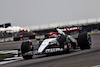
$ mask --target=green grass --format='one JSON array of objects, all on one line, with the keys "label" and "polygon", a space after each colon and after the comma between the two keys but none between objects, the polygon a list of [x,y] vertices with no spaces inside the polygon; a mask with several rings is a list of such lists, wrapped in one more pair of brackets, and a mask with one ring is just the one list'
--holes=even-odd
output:
[{"label": "green grass", "polygon": [[11,57],[16,55],[12,53],[6,53],[4,54],[0,54],[0,57]]}]

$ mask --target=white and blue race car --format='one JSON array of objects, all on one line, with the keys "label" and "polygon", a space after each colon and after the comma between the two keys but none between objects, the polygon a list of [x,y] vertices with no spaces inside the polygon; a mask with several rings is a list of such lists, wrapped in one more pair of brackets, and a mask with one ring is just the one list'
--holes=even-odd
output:
[{"label": "white and blue race car", "polygon": [[35,54],[48,54],[60,52],[67,52],[65,53],[71,52],[71,51],[76,49],[79,48],[82,50],[86,49],[90,49],[91,47],[91,38],[90,34],[86,33],[88,32],[79,33],[77,38],[73,38],[73,37],[69,35],[64,33],[62,30],[57,28],[56,31],[57,32],[51,32],[46,34],[46,38],[42,40],[41,39],[38,43],[39,46],[37,50],[34,50],[34,48],[31,41],[27,41],[22,43],[21,48],[21,53],[23,58],[26,59],[32,59],[32,56]]}]

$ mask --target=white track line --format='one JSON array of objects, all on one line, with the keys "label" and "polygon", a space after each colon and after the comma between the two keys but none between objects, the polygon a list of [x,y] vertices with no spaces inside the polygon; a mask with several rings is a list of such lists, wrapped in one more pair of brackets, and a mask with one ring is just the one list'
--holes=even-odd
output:
[{"label": "white track line", "polygon": [[13,60],[14,59],[15,60],[24,59],[21,57],[14,57],[10,58],[3,59],[5,60]]},{"label": "white track line", "polygon": [[18,50],[6,50],[4,51],[0,51],[0,54],[11,53],[17,54],[18,52]]},{"label": "white track line", "polygon": [[3,60],[5,61],[0,62],[0,65],[9,63],[21,60],[24,58],[21,57],[15,57],[11,58],[7,58]]}]

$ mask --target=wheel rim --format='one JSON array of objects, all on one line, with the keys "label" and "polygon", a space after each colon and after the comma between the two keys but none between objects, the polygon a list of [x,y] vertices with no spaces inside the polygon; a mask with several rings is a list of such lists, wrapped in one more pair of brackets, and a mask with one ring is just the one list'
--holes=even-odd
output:
[{"label": "wheel rim", "polygon": [[71,53],[72,49],[71,43],[68,43],[68,48]]},{"label": "wheel rim", "polygon": [[88,35],[88,44],[91,45],[92,44],[90,35]]}]

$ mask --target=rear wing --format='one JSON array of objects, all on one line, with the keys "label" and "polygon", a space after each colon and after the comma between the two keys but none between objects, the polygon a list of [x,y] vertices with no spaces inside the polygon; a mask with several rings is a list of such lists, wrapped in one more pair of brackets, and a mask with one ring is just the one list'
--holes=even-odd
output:
[{"label": "rear wing", "polygon": [[82,27],[71,27],[73,28],[61,29],[63,31],[73,31],[78,30],[82,30]]}]

